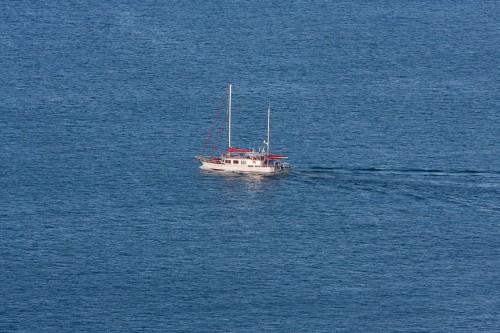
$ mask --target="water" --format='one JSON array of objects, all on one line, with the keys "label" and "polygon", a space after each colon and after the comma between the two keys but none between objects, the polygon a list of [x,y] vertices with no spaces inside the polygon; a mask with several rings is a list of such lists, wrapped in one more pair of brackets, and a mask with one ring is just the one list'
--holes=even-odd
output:
[{"label": "water", "polygon": [[[494,1],[429,2],[293,1],[283,4],[258,1],[191,2],[125,1],[56,3],[49,1],[0,3],[0,331],[325,331],[464,331],[496,331],[500,325],[500,225],[500,90],[499,7]],[[196,160],[228,83],[234,84],[233,144],[242,148],[259,146],[266,135],[266,107],[272,103],[272,147],[276,153],[288,154],[294,170],[287,176],[257,178],[201,173]]]}]

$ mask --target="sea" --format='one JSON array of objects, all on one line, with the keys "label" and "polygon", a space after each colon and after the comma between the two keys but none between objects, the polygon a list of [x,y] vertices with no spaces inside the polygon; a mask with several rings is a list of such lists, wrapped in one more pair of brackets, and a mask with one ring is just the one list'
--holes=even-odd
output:
[{"label": "sea", "polygon": [[[0,4],[0,332],[500,332],[500,9],[497,1],[482,0],[404,1],[329,0],[99,1],[4,0]],[[241,148],[262,147],[267,135],[267,107],[271,106],[271,152],[289,156],[290,173],[267,177],[203,172],[197,160],[229,85],[233,84],[232,145]],[[227,133],[222,127],[218,146],[209,145],[206,154],[227,149]]]}]

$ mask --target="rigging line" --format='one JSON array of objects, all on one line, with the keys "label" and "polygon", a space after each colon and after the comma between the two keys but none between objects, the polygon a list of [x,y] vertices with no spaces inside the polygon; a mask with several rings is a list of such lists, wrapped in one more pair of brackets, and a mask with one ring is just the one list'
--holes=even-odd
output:
[{"label": "rigging line", "polygon": [[216,152],[217,146],[218,143],[220,138],[223,131],[223,130],[228,122],[229,119],[228,114],[228,110],[226,110],[226,114],[225,121],[222,121],[220,126],[217,138],[214,143],[212,150],[211,156]]},{"label": "rigging line", "polygon": [[224,96],[217,112],[216,117],[212,125],[208,135],[205,141],[201,151],[200,156],[202,156],[206,148],[206,147],[210,141],[211,136],[213,133],[213,131],[218,121],[219,116],[225,104],[228,94],[228,92],[226,92]]}]

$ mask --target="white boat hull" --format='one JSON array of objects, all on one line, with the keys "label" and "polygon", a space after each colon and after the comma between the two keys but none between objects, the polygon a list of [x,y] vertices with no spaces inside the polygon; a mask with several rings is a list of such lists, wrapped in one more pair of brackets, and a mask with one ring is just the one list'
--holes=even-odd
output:
[{"label": "white boat hull", "polygon": [[275,174],[284,172],[289,169],[279,163],[275,165],[266,165],[260,161],[256,161],[248,160],[246,164],[241,164],[241,160],[239,164],[227,164],[223,162],[219,162],[215,163],[210,161],[206,161],[200,160],[201,164],[200,169],[210,171],[217,172],[240,173],[265,174]]}]

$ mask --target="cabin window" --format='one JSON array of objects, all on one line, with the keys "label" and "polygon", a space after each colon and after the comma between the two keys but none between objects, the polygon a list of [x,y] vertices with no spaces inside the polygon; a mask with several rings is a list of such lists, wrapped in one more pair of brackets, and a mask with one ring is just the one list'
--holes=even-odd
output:
[{"label": "cabin window", "polygon": [[239,161],[238,160],[234,160],[233,163],[234,164],[239,164]]},{"label": "cabin window", "polygon": [[226,165],[227,164],[230,164],[231,162],[231,160],[225,160]]},{"label": "cabin window", "polygon": [[247,161],[243,160],[242,159],[241,164],[245,165],[243,164],[246,164],[246,162]]}]

